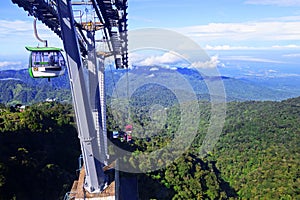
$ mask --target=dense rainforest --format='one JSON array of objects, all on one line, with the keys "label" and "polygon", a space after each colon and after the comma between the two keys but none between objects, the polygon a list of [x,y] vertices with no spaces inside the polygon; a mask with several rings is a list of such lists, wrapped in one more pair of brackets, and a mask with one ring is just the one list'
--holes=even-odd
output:
[{"label": "dense rainforest", "polygon": [[[134,174],[120,173],[124,176],[135,176],[138,181],[139,199],[284,199],[300,199],[300,125],[300,97],[279,102],[265,101],[228,102],[227,107],[227,112],[225,124],[219,140],[213,151],[208,153],[203,159],[199,157],[200,147],[209,125],[210,113],[210,102],[200,101],[201,117],[197,129],[197,134],[189,148],[172,163],[157,171],[140,174]],[[22,110],[18,108],[1,105],[0,112],[0,199],[62,199],[76,178],[77,159],[80,154],[80,149],[74,122],[72,106],[53,102],[34,104]],[[166,117],[167,121],[164,129],[156,133],[151,133],[151,137],[138,138],[134,134],[143,134],[145,130],[141,129],[142,125],[150,124],[148,108],[152,108],[142,98],[132,99],[133,113],[131,117],[135,124],[140,124],[141,126],[134,129],[133,140],[129,142],[122,142],[109,136],[113,143],[122,148],[133,152],[131,157],[123,159],[135,168],[142,168],[142,165],[161,164],[163,159],[146,161],[140,166],[136,165],[134,156],[144,152],[151,152],[168,144],[174,137],[173,133],[177,130],[180,111],[176,101],[166,102],[160,99],[157,103],[164,107],[168,107]],[[108,106],[108,134],[117,129],[122,129],[117,122],[122,116],[112,115],[112,109]],[[112,161],[116,155],[116,151],[113,146],[109,146]],[[168,90],[164,94],[168,96]],[[166,154],[171,152],[162,152]]]},{"label": "dense rainforest", "polygon": [[71,103],[71,97],[70,90],[66,88],[58,88],[50,86],[50,87],[46,85],[38,84],[31,86],[29,84],[19,80],[6,80],[4,81],[0,81],[0,103],[12,105],[19,104],[24,104],[28,105],[34,103],[42,102],[48,99],[51,100],[55,100],[61,102],[66,102]]},{"label": "dense rainforest", "polygon": [[58,103],[38,103],[26,108],[24,111],[17,107],[7,107],[3,105],[0,106],[0,199],[62,199],[71,186],[76,177],[76,170],[78,167],[77,160],[80,154],[80,148],[76,130],[74,126],[73,117],[72,106]]}]

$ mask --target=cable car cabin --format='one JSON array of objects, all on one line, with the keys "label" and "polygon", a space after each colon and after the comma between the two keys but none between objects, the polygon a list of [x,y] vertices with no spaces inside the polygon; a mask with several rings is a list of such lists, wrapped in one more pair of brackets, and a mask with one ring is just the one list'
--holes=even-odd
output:
[{"label": "cable car cabin", "polygon": [[132,125],[126,125],[125,128],[125,132],[128,133],[132,133]]},{"label": "cable car cabin", "polygon": [[121,137],[120,140],[122,142],[124,142],[125,139],[123,138],[125,137]]},{"label": "cable car cabin", "polygon": [[129,132],[127,135],[127,142],[130,142],[132,140],[132,136]]},{"label": "cable car cabin", "polygon": [[62,50],[63,49],[52,47],[25,47],[27,50],[31,52],[29,60],[29,68],[28,68],[30,76],[33,78],[51,78],[60,76],[64,74],[65,72],[66,67],[66,63],[63,56],[61,52]]},{"label": "cable car cabin", "polygon": [[126,125],[125,128],[126,137],[126,141],[129,142],[132,140],[132,130],[133,126],[129,124],[130,125]]},{"label": "cable car cabin", "polygon": [[119,137],[119,132],[117,131],[113,131],[113,138],[115,139]]}]

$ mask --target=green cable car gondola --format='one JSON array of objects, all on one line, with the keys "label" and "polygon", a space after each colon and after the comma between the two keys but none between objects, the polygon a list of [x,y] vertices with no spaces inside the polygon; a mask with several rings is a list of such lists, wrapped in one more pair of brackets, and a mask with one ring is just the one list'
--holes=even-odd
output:
[{"label": "green cable car gondola", "polygon": [[30,76],[34,78],[51,78],[60,76],[64,74],[65,72],[66,67],[66,63],[62,54],[62,52],[61,54],[62,49],[54,47],[25,47],[27,50],[31,52],[29,60],[29,63],[28,68]]}]

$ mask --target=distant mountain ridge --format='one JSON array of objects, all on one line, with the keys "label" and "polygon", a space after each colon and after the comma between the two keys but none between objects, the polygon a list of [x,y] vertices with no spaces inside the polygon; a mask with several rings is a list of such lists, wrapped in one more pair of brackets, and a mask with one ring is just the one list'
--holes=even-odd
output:
[{"label": "distant mountain ridge", "polygon": [[[277,83],[275,78],[268,84],[268,80],[254,80],[238,79],[224,76],[206,77],[202,76],[198,71],[194,69],[184,68],[170,69],[154,66],[150,67],[138,67],[128,70],[106,70],[106,90],[108,97],[111,96],[116,85],[123,77],[123,81],[126,81],[126,72],[129,72],[129,74],[134,75],[143,79],[155,76],[163,79],[166,81],[170,81],[165,77],[179,75],[186,79],[199,99],[206,100],[210,100],[210,95],[206,84],[207,80],[212,82],[218,80],[223,82],[227,101],[268,100],[273,101],[277,101],[299,96],[300,96],[300,91],[291,88],[284,90],[278,88],[279,83]],[[51,79],[49,83],[47,79],[34,79],[29,76],[27,69],[20,70],[6,70],[0,71],[0,103],[9,104],[21,103],[24,104],[29,104],[37,102],[44,101],[48,98],[71,103],[71,95],[68,75],[67,73],[63,76]],[[175,87],[178,82],[171,83]]]},{"label": "distant mountain ridge", "polygon": [[29,76],[27,69],[20,70],[6,70],[0,72],[0,103],[13,105],[16,104],[30,104],[38,102],[42,102],[50,99],[55,100],[61,102],[66,102],[71,103],[71,94],[69,88],[69,84],[68,77],[64,76],[57,78],[51,79],[49,83],[47,79],[34,79]]},{"label": "distant mountain ridge", "polygon": [[48,79],[41,79],[37,78],[35,79],[30,77],[27,69],[22,69],[20,70],[6,70],[0,71],[0,80],[9,80],[7,79],[14,80],[19,80],[28,85],[29,86],[43,86],[47,85],[49,87],[57,88],[62,89],[60,88],[66,89],[70,88],[69,85],[69,79],[67,74],[66,74],[63,76],[56,78],[51,79],[51,80],[49,83]]},{"label": "distant mountain ridge", "polygon": [[[223,83],[227,101],[244,101],[251,100],[264,101],[268,100],[273,101],[278,101],[286,99],[300,96],[300,92],[296,91],[291,88],[283,90],[276,86],[274,83],[270,84],[266,84],[266,82],[262,82],[249,79],[250,80],[233,78],[225,76],[202,76],[197,70],[188,68],[184,68],[170,69],[161,67],[153,66],[147,67],[137,67],[129,71],[129,74],[137,77],[141,80],[156,77],[152,80],[156,80],[165,79],[165,81],[174,86],[174,88],[178,87],[179,82],[176,81],[177,76],[181,76],[187,81],[193,89],[198,98],[205,100],[210,100],[210,93],[206,85],[215,81],[219,81]],[[121,71],[106,71],[107,85],[107,92],[109,95],[112,93],[112,89],[117,85],[118,81],[121,80],[126,82],[126,71],[125,70]],[[111,80],[112,76],[114,79],[113,83]],[[127,85],[127,83],[123,83],[120,85]],[[167,77],[172,75],[174,77]],[[174,83],[170,83],[171,80]],[[282,79],[278,79],[279,81]]]}]

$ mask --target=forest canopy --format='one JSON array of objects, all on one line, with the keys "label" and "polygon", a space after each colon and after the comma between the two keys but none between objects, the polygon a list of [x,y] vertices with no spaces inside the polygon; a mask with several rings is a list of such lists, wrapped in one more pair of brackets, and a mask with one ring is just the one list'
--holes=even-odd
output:
[{"label": "forest canopy", "polygon": [[[202,116],[198,126],[198,133],[189,149],[171,164],[157,171],[134,175],[120,173],[124,176],[134,176],[138,179],[139,199],[282,199],[300,199],[300,126],[300,97],[277,102],[270,101],[260,102],[256,101],[236,102],[227,103],[227,110],[226,121],[220,139],[212,152],[209,152],[205,158],[200,159],[198,155],[202,140],[209,124],[209,102],[199,102]],[[73,107],[68,104],[52,103],[37,103],[22,110],[17,107],[0,105],[0,199],[35,199],[38,195],[42,199],[62,199],[65,193],[70,190],[72,183],[76,179],[77,159],[80,154],[80,148],[74,121]],[[111,114],[111,108],[108,106],[108,137],[121,148],[134,152],[133,155],[137,155],[142,152],[150,152],[167,144],[172,138],[172,133],[178,121],[178,109],[169,104],[168,119],[165,130],[155,134],[150,138],[134,138],[130,144],[111,137],[112,132],[117,128],[116,120]],[[135,101],[132,105],[136,106],[136,123],[149,123],[148,118],[142,112],[138,105]],[[110,147],[111,160],[114,158],[114,148]],[[135,165],[134,157],[127,160],[130,164]],[[159,165],[163,160],[155,160]]]}]

